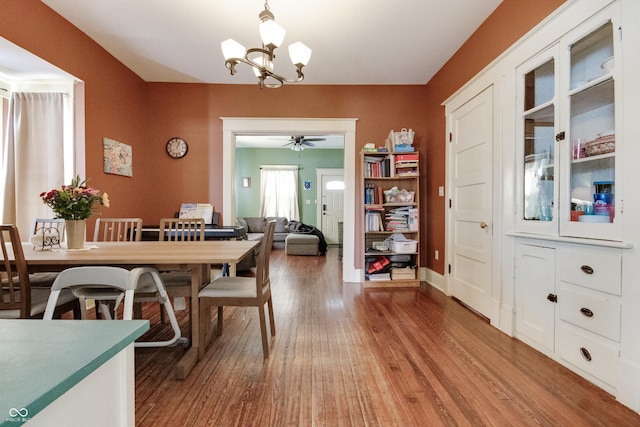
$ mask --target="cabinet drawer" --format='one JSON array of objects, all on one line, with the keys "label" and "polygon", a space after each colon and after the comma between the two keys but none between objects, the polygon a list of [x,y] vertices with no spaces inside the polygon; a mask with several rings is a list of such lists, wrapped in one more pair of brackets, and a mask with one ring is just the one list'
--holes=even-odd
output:
[{"label": "cabinet drawer", "polygon": [[607,294],[573,288],[563,284],[558,288],[558,307],[560,319],[581,327],[615,341],[619,341],[620,337],[620,323],[621,309],[619,300],[617,297]]},{"label": "cabinet drawer", "polygon": [[616,386],[617,370],[616,372],[619,350],[617,345],[570,326],[564,322],[560,322],[557,333],[557,341],[556,348],[560,357],[573,365],[594,376],[614,387]]},{"label": "cabinet drawer", "polygon": [[579,251],[573,251],[561,249],[557,254],[557,273],[560,280],[566,282],[617,295],[621,294],[621,255],[606,254],[602,251],[595,252]]}]

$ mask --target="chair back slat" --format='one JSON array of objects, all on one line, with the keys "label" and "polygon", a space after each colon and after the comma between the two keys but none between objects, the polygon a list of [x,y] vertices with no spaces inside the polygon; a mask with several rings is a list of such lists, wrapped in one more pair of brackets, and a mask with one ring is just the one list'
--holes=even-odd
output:
[{"label": "chair back slat", "polygon": [[142,236],[142,230],[143,220],[140,218],[97,218],[96,220],[94,232],[94,241],[124,242],[131,241],[140,241]]},{"label": "chair back slat", "polygon": [[31,305],[31,291],[27,267],[18,230],[14,225],[0,225],[0,243],[3,258],[0,267],[0,280],[1,286],[0,297],[0,310],[10,310],[14,311],[19,310],[19,318],[28,318]]},{"label": "chair back slat", "polygon": [[196,240],[205,241],[205,220],[202,218],[162,218],[160,224],[159,241],[194,241]]}]

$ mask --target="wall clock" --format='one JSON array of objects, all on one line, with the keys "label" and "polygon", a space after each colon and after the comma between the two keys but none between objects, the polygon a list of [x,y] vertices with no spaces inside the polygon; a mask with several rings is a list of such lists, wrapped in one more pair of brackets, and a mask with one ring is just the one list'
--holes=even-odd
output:
[{"label": "wall clock", "polygon": [[166,150],[169,155],[173,158],[179,159],[183,157],[187,154],[188,150],[188,146],[187,142],[183,139],[178,137],[174,137],[169,139],[166,145]]}]

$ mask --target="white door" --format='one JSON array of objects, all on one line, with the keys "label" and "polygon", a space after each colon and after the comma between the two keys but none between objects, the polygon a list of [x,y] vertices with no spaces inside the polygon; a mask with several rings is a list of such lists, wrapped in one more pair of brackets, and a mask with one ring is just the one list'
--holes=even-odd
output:
[{"label": "white door", "polygon": [[339,235],[338,222],[343,221],[344,205],[344,169],[319,169],[317,173],[320,184],[320,194],[318,198],[320,201],[318,212],[320,219],[318,222],[327,244],[339,244]]},{"label": "white door", "polygon": [[449,151],[450,167],[450,216],[449,251],[450,287],[452,295],[482,315],[491,318],[492,260],[492,175],[493,117],[492,86],[479,94],[454,111],[450,116],[450,125],[451,139]]}]

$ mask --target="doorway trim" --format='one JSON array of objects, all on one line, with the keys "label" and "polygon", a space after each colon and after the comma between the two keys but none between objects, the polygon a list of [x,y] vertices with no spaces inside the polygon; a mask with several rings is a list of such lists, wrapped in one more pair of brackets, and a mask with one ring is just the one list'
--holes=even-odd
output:
[{"label": "doorway trim", "polygon": [[355,269],[354,257],[355,253],[355,166],[356,148],[355,139],[357,118],[247,118],[221,117],[223,124],[223,225],[234,225],[236,215],[235,184],[235,151],[236,135],[241,134],[277,135],[290,134],[320,135],[325,134],[339,134],[344,135],[344,177],[345,181],[344,206],[345,211],[343,228],[344,234],[343,253],[343,282],[361,282],[361,272]]}]

